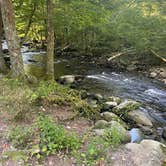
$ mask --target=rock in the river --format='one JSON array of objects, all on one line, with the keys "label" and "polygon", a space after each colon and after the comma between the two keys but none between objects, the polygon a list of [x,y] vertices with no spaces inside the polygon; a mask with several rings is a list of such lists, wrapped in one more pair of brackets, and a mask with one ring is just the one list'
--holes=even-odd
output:
[{"label": "rock in the river", "polygon": [[103,108],[104,110],[111,109],[117,106],[118,104],[115,102],[108,101],[104,103]]},{"label": "rock in the river", "polygon": [[73,75],[64,75],[66,76],[61,76],[59,80],[60,80],[61,83],[66,84],[71,84],[75,82],[75,76]]},{"label": "rock in the river", "polygon": [[145,125],[143,126],[148,126],[152,127],[153,125],[150,118],[145,112],[139,110],[135,110],[133,111],[132,111],[128,113],[128,117],[138,124]]},{"label": "rock in the river", "polygon": [[[140,144],[132,143],[130,143],[126,144],[126,149],[128,149],[132,155],[131,156],[130,160],[133,160],[135,166],[162,166],[166,156],[165,155],[163,150],[164,148],[165,150],[166,146],[162,144],[159,142],[152,140],[142,140]],[[127,164],[125,165],[128,166]],[[125,162],[127,163],[127,161]],[[125,159],[125,156],[124,157]]]},{"label": "rock in the river", "polygon": [[103,120],[98,120],[95,124],[94,128],[97,129],[104,129],[108,127],[109,125],[109,123],[107,121]]},{"label": "rock in the river", "polygon": [[101,113],[102,118],[107,121],[109,122],[110,121],[114,120],[115,121],[119,121],[119,117],[115,114],[111,112],[105,112]]},{"label": "rock in the river", "polygon": [[140,105],[141,104],[137,102],[132,100],[126,100],[119,105],[115,107],[114,107],[112,111],[117,114],[119,115],[123,115],[130,111],[132,111],[138,109]]},{"label": "rock in the river", "polygon": [[166,127],[164,127],[162,132],[162,136],[165,140],[166,138]]},{"label": "rock in the river", "polygon": [[119,97],[111,96],[109,98],[108,96],[108,101],[117,102],[115,103],[119,104],[121,103],[121,99]]},{"label": "rock in the river", "polygon": [[155,72],[151,72],[150,75],[151,78],[155,78],[157,75],[157,73]]}]

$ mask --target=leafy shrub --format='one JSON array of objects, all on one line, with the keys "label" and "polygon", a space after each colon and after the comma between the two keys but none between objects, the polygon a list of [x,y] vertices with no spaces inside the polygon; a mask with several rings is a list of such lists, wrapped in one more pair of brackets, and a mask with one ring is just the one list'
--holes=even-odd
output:
[{"label": "leafy shrub", "polygon": [[80,144],[78,137],[73,133],[70,133],[70,134],[65,130],[63,126],[55,124],[52,121],[49,117],[44,116],[40,116],[38,121],[38,125],[41,133],[40,138],[40,145],[41,151],[42,153],[47,155],[57,153],[55,152],[63,151],[67,152],[76,150],[79,148]]}]

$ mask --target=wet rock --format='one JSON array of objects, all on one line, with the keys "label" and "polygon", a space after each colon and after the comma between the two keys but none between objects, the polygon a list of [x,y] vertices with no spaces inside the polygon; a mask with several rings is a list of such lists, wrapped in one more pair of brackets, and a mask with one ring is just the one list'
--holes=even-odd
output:
[{"label": "wet rock", "polygon": [[164,127],[162,132],[162,136],[165,140],[166,138],[166,127]]},{"label": "wet rock", "polygon": [[103,110],[108,110],[113,108],[117,106],[118,104],[115,102],[108,101],[104,103],[103,106]]},{"label": "wet rock", "polygon": [[[130,158],[134,163],[135,166],[162,166],[166,156],[165,155],[163,149],[165,149],[166,147],[165,145],[153,140],[142,140],[140,144],[134,143],[129,143],[125,145],[126,149],[128,149],[130,154],[132,154]],[[127,161],[125,162],[127,163],[122,163],[127,166],[128,166]],[[125,154],[124,157],[125,159]]]},{"label": "wet rock", "polygon": [[98,120],[95,124],[94,128],[97,129],[104,129],[108,127],[109,125],[109,123],[107,121],[103,120]]},{"label": "wet rock", "polygon": [[108,101],[117,102],[115,103],[119,104],[121,103],[121,99],[119,97],[112,96],[108,97],[107,101],[108,99]]},{"label": "wet rock", "polygon": [[155,72],[151,72],[150,75],[151,78],[155,78],[157,75],[157,73]]},{"label": "wet rock", "polygon": [[135,65],[129,65],[129,67],[128,65],[126,69],[129,71],[132,71],[137,70],[137,66]]},{"label": "wet rock", "polygon": [[126,100],[119,105],[113,108],[112,111],[113,112],[119,115],[123,115],[130,111],[132,111],[138,109],[140,105],[141,104],[137,102],[132,100]]},{"label": "wet rock", "polygon": [[101,113],[102,118],[107,121],[109,122],[110,121],[114,120],[115,121],[119,121],[119,117],[115,114],[110,112],[105,112]]},{"label": "wet rock", "polygon": [[136,128],[132,128],[134,129],[131,129],[129,133],[130,133],[131,138],[131,142],[133,143],[137,143],[135,142],[139,143],[142,139],[143,141],[143,134],[140,129]]},{"label": "wet rock", "polygon": [[145,126],[149,126],[152,127],[153,125],[150,118],[145,112],[139,110],[136,110],[132,111],[128,113],[128,117],[134,121],[135,123],[140,124]]},{"label": "wet rock", "polygon": [[66,84],[71,84],[75,82],[75,76],[73,75],[64,75],[66,76],[61,76],[59,80],[61,83]]},{"label": "wet rock", "polygon": [[161,77],[166,78],[166,70],[164,71],[163,71],[160,73]]}]

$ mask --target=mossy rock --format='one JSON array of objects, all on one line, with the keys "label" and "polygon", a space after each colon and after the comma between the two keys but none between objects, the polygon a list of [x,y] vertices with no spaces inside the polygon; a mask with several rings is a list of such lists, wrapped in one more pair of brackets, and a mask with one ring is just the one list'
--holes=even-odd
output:
[{"label": "mossy rock", "polygon": [[113,102],[117,102],[115,103],[119,104],[121,103],[121,99],[119,97],[111,96],[110,97],[109,96],[107,100]]},{"label": "mossy rock", "polygon": [[118,115],[122,115],[122,116],[127,114],[128,112],[138,109],[140,107],[140,103],[137,102],[132,100],[126,100],[119,105],[118,106],[113,108],[112,111],[114,113]]},{"label": "mossy rock", "polygon": [[107,121],[103,120],[98,120],[95,124],[94,128],[97,129],[104,129],[109,127],[109,123]]}]

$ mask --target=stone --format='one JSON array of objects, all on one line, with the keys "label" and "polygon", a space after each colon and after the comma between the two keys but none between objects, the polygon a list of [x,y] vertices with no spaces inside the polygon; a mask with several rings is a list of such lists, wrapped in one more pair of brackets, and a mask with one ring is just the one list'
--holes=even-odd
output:
[{"label": "stone", "polygon": [[119,119],[119,117],[115,114],[111,112],[105,112],[101,113],[102,118],[107,121],[108,121],[108,122],[113,120],[118,121]]},{"label": "stone", "polygon": [[109,122],[109,123],[111,127],[110,128],[110,132],[114,132],[112,133],[116,132],[120,134],[120,140],[123,142],[130,142],[131,138],[129,133],[119,122],[115,121],[113,121]]},{"label": "stone", "polygon": [[109,96],[107,100],[110,101],[115,102],[119,105],[121,103],[121,99],[119,97],[111,96],[110,97]]},{"label": "stone", "polygon": [[99,136],[103,136],[105,131],[105,129],[97,129],[93,130],[95,134],[95,135]]},{"label": "stone", "polygon": [[164,127],[162,132],[162,136],[165,140],[166,138],[166,127]]},{"label": "stone", "polygon": [[112,111],[113,112],[119,115],[123,115],[127,113],[128,112],[138,109],[140,105],[141,104],[137,102],[132,100],[126,100],[119,105],[113,108]]},{"label": "stone", "polygon": [[115,102],[108,101],[104,103],[104,108],[106,109],[110,109],[117,106],[118,104]]},{"label": "stone", "polygon": [[165,161],[166,162],[165,158],[166,160],[165,152],[164,152],[166,147],[165,145],[153,140],[142,140],[140,144],[136,143],[130,143],[126,144],[124,148],[122,147],[114,153],[111,152],[109,156],[112,160],[111,161],[111,165],[114,166],[164,166]]},{"label": "stone", "polygon": [[137,66],[135,65],[129,65],[126,69],[129,71],[133,71],[137,69]]},{"label": "stone", "polygon": [[75,76],[73,75],[64,75],[66,76],[61,76],[59,80],[60,80],[61,83],[66,84],[71,84],[75,82]]},{"label": "stone", "polygon": [[162,166],[164,160],[166,156],[165,155],[163,149],[165,149],[166,147],[165,145],[160,143],[160,142],[152,140],[142,140],[140,144],[134,143],[129,143],[125,145],[126,149],[128,149],[132,155],[131,160],[133,160],[135,164],[135,166]]},{"label": "stone", "polygon": [[95,123],[94,128],[97,129],[104,129],[108,127],[109,125],[109,123],[107,121],[103,120],[99,120]]},{"label": "stone", "polygon": [[166,78],[166,71],[163,71],[159,74],[164,78]]},{"label": "stone", "polygon": [[139,110],[135,110],[133,111],[132,111],[128,113],[128,117],[134,121],[135,123],[140,124],[145,126],[149,126],[152,127],[153,126],[152,122],[150,118],[145,112]]},{"label": "stone", "polygon": [[151,72],[150,75],[151,78],[155,78],[157,75],[157,73],[155,72]]}]

